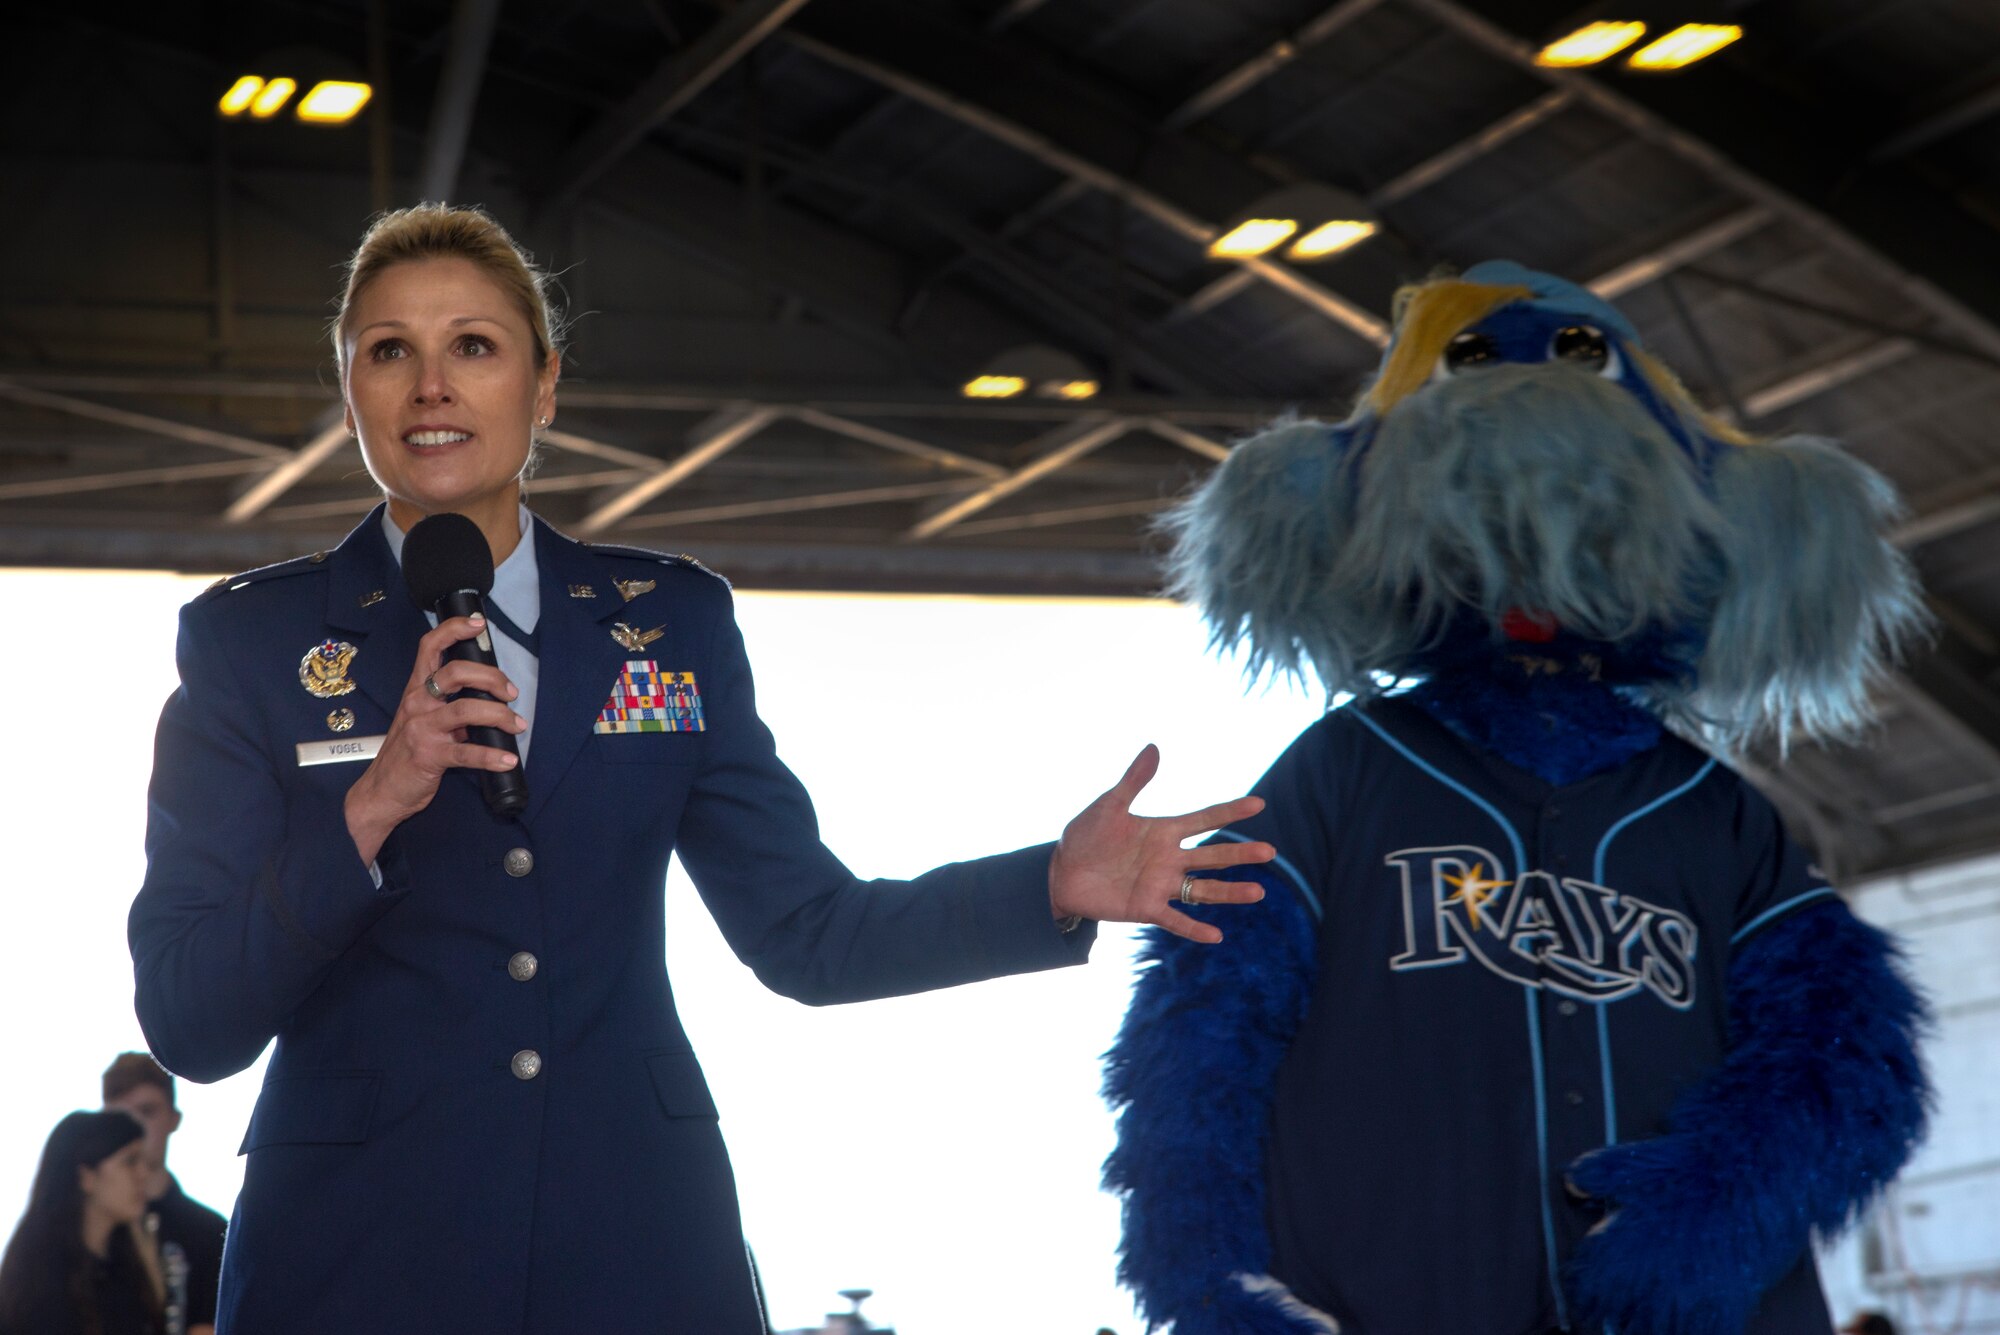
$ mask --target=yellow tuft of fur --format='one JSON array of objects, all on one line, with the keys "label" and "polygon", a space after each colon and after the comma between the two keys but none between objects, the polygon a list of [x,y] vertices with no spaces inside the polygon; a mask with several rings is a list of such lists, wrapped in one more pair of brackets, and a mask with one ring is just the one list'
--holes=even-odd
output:
[{"label": "yellow tuft of fur", "polygon": [[1628,349],[1630,360],[1664,402],[1678,408],[1705,434],[1715,440],[1740,447],[1766,443],[1768,438],[1747,432],[1720,416],[1701,407],[1672,370],[1650,354],[1638,349]]},{"label": "yellow tuft of fur", "polygon": [[1429,382],[1449,340],[1509,302],[1532,299],[1533,292],[1525,286],[1480,284],[1459,279],[1440,279],[1399,289],[1394,304],[1396,334],[1392,348],[1363,403],[1379,416]]}]

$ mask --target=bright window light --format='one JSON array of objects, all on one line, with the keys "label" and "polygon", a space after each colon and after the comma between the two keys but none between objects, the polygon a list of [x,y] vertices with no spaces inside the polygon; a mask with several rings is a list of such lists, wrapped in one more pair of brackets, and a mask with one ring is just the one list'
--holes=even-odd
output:
[{"label": "bright window light", "polygon": [[1288,257],[1297,260],[1317,260],[1339,253],[1374,235],[1378,229],[1377,224],[1371,221],[1351,220],[1333,220],[1316,227],[1295,242],[1288,252]]},{"label": "bright window light", "polygon": [[248,104],[252,116],[262,119],[275,115],[285,104],[296,90],[296,81],[285,76],[269,80]]},{"label": "bright window light", "polygon": [[967,398],[1009,398],[1019,395],[1027,389],[1028,383],[1024,377],[1008,375],[980,375],[963,384],[962,393]]},{"label": "bright window light", "polygon": [[366,83],[342,81],[322,81],[314,85],[300,101],[296,113],[300,120],[319,123],[340,123],[352,119],[365,106],[372,96],[372,87]]},{"label": "bright window light", "polygon": [[1075,401],[1086,400],[1096,396],[1100,389],[1099,381],[1088,379],[1053,382],[1043,387],[1041,392],[1045,396]]},{"label": "bright window light", "polygon": [[1625,49],[1645,35],[1646,25],[1641,21],[1598,21],[1587,25],[1549,44],[1536,55],[1536,63],[1543,66],[1562,67],[1583,67],[1597,64]]},{"label": "bright window light", "polygon": [[1211,257],[1241,259],[1264,255],[1291,237],[1298,229],[1297,220],[1254,218],[1246,220],[1210,243],[1208,252]]},{"label": "bright window light", "polygon": [[265,87],[265,80],[259,76],[245,75],[239,77],[218,102],[218,109],[224,116],[236,116],[249,107],[253,100]]},{"label": "bright window light", "polygon": [[1741,38],[1744,30],[1738,25],[1700,24],[1691,23],[1682,25],[1637,51],[1628,60],[1629,67],[1638,70],[1664,71],[1685,68],[1711,55]]}]

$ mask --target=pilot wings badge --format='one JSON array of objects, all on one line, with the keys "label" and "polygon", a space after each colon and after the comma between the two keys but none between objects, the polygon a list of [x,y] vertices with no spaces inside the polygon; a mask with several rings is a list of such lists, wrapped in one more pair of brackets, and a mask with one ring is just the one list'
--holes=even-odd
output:
[{"label": "pilot wings badge", "polygon": [[614,579],[613,582],[623,601],[628,602],[641,595],[656,588],[656,581],[650,579],[640,580],[626,580]]},{"label": "pilot wings badge", "polygon": [[638,652],[661,637],[665,629],[664,625],[641,631],[623,622],[615,622],[610,630],[615,641],[628,651]]},{"label": "pilot wings badge", "polygon": [[355,690],[356,684],[347,674],[357,651],[354,644],[342,641],[327,640],[307,651],[300,661],[299,678],[302,686],[315,697],[325,700],[345,695]]}]

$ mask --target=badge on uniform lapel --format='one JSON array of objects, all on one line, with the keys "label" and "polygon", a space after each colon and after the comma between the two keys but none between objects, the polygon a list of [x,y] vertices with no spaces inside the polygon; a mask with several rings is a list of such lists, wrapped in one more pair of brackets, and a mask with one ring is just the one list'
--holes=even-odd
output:
[{"label": "badge on uniform lapel", "polygon": [[651,579],[615,580],[613,582],[623,601],[628,602],[656,587],[656,581]]},{"label": "badge on uniform lapel", "polygon": [[572,599],[594,599],[596,595],[593,586],[586,584],[569,584],[568,593]]},{"label": "badge on uniform lapel", "polygon": [[333,710],[327,715],[326,722],[329,729],[336,733],[343,733],[351,730],[356,722],[356,715],[352,709],[343,707]]},{"label": "badge on uniform lapel", "polygon": [[693,672],[660,672],[656,661],[636,659],[626,661],[592,730],[600,734],[700,732],[706,731],[700,692]]},{"label": "badge on uniform lapel", "polygon": [[664,624],[643,632],[624,622],[616,622],[610,630],[615,641],[622,647],[631,652],[639,652],[662,636],[665,628]]},{"label": "badge on uniform lapel", "polygon": [[336,698],[352,692],[357,686],[347,675],[357,651],[356,646],[351,643],[329,639],[307,651],[301,660],[299,668],[299,682],[313,696],[324,699]]}]

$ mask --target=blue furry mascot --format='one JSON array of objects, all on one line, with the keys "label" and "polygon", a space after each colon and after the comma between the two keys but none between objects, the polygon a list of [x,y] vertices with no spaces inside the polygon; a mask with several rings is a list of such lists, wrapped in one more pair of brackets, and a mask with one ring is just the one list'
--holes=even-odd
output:
[{"label": "blue furry mascot", "polygon": [[1152,1322],[1182,1335],[1742,1335],[1824,1335],[1830,1327],[1809,1244],[1842,1228],[1898,1170],[1923,1134],[1929,1095],[1915,1043],[1926,1017],[1888,938],[1854,918],[1760,796],[1718,760],[1759,739],[1850,735],[1866,724],[1869,685],[1927,621],[1911,570],[1881,535],[1896,502],[1885,481],[1823,439],[1752,440],[1699,410],[1616,310],[1580,287],[1499,261],[1403,292],[1391,349],[1361,405],[1342,423],[1285,422],[1244,443],[1171,519],[1175,591],[1201,606],[1222,646],[1246,645],[1254,670],[1309,671],[1351,702],[1304,731],[1257,785],[1269,808],[1227,836],[1275,843],[1263,908],[1230,914],[1228,943],[1207,949],[1156,930],[1106,1077],[1119,1131],[1105,1179],[1124,1199],[1123,1278]]}]

